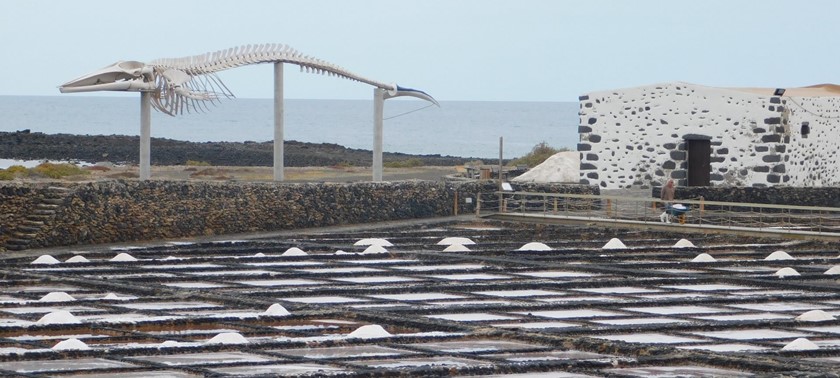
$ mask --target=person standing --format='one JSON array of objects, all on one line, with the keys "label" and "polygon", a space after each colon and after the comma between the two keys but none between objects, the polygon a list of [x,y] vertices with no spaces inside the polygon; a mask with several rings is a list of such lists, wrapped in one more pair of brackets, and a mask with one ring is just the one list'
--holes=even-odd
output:
[{"label": "person standing", "polygon": [[668,212],[674,199],[675,193],[675,185],[673,179],[669,179],[666,184],[662,187],[661,192],[661,199],[664,203],[664,210],[660,217],[661,222],[670,223],[670,217]]}]

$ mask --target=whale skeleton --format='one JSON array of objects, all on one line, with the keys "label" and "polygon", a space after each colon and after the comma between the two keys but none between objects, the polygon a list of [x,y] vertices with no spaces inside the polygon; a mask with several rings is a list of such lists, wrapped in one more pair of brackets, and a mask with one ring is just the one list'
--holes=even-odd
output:
[{"label": "whale skeleton", "polygon": [[370,79],[351,72],[337,65],[301,53],[285,44],[257,44],[237,47],[188,57],[153,60],[147,63],[136,61],[120,61],[67,82],[58,87],[61,93],[72,93],[102,91],[125,91],[141,93],[141,122],[140,179],[150,179],[149,157],[150,129],[149,107],[171,116],[208,110],[208,104],[215,104],[219,99],[236,97],[217,75],[218,72],[248,65],[271,63],[275,64],[275,121],[274,176],[276,181],[283,181],[283,145],[282,64],[298,65],[302,72],[328,75],[364,83],[374,87],[374,134],[373,181],[382,181],[382,102],[389,98],[407,96],[418,98],[439,106],[438,102],[426,92]]}]

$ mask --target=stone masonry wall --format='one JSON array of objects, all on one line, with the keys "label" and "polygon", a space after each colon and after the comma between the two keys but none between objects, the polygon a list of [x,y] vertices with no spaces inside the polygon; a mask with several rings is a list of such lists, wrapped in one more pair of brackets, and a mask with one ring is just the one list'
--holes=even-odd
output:
[{"label": "stone masonry wall", "polygon": [[[481,192],[493,193],[497,186],[490,182],[452,183],[425,181],[337,184],[209,183],[152,181],[109,181],[67,185],[68,189],[51,220],[29,241],[28,248],[69,245],[107,243],[279,230],[453,215],[457,191],[459,214],[474,212],[476,194]],[[0,186],[3,215],[1,226],[5,241],[38,202],[40,188],[36,186],[17,185],[6,187]],[[521,188],[535,191],[585,193],[597,193],[597,189],[578,185],[531,185]]]},{"label": "stone masonry wall", "polygon": [[595,185],[609,189],[637,187],[649,188],[663,183],[672,177],[681,187],[687,183],[687,139],[709,139],[711,144],[711,165],[710,180],[712,186],[834,186],[840,184],[837,152],[840,147],[838,132],[840,128],[840,98],[833,96],[813,97],[763,96],[741,91],[682,83],[669,83],[618,90],[592,93],[580,97],[580,142],[577,147],[581,157],[580,172],[581,183]]}]

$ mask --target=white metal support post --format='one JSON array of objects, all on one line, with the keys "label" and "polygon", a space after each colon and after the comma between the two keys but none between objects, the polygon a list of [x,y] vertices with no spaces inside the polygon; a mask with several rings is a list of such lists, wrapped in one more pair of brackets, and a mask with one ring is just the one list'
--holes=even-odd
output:
[{"label": "white metal support post", "polygon": [[383,178],[383,122],[384,103],[386,91],[379,88],[374,88],[374,114],[373,147],[372,170],[372,181],[377,182],[381,182]]},{"label": "white metal support post", "polygon": [[141,91],[141,102],[140,117],[141,121],[140,140],[139,163],[139,180],[149,180],[151,175],[150,166],[150,139],[151,117],[151,92],[147,91]]},{"label": "white metal support post", "polygon": [[274,64],[274,131],[273,166],[273,173],[274,181],[284,181],[284,116],[283,71],[283,63],[278,62]]}]

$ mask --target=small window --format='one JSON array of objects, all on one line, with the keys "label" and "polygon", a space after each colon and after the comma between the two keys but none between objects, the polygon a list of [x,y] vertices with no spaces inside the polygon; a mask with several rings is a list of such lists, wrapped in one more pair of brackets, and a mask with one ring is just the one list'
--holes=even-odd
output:
[{"label": "small window", "polygon": [[810,129],[809,122],[803,122],[801,126],[801,134],[803,138],[807,138],[809,133],[810,133]]}]

